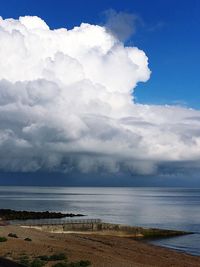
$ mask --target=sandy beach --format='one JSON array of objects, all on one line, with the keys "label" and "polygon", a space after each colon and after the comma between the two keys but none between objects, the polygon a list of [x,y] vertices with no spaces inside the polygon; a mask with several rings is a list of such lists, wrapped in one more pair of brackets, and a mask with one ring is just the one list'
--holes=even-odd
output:
[{"label": "sandy beach", "polygon": [[[170,266],[181,267],[200,266],[200,257],[188,255],[186,254],[148,244],[144,242],[138,241],[128,238],[112,236],[87,234],[50,233],[34,229],[28,228],[24,228],[17,226],[0,226],[0,236],[6,236],[9,241],[0,243],[0,256],[7,257],[16,261],[23,255],[27,255],[32,258],[42,255],[51,255],[55,253],[65,253],[70,261],[89,260],[94,267],[130,267],[153,266],[160,266],[164,267]],[[18,238],[7,237],[9,233],[13,233],[17,234]],[[28,237],[31,238],[32,242],[28,242],[23,239]],[[46,266],[50,266],[53,264],[49,262]]]}]

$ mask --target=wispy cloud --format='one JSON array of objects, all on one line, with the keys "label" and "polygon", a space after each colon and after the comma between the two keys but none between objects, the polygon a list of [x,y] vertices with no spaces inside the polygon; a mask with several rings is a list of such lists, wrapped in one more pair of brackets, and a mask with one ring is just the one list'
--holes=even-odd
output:
[{"label": "wispy cloud", "polygon": [[115,36],[120,40],[124,42],[125,41],[132,37],[133,34],[135,33],[137,26],[143,24],[143,22],[140,16],[135,14],[126,12],[121,12],[123,11],[118,12],[112,9],[111,9],[104,11],[105,21],[105,27]]},{"label": "wispy cloud", "polygon": [[147,30],[150,32],[156,32],[163,29],[166,25],[166,23],[162,21],[160,21],[156,23],[155,24],[146,26]]}]

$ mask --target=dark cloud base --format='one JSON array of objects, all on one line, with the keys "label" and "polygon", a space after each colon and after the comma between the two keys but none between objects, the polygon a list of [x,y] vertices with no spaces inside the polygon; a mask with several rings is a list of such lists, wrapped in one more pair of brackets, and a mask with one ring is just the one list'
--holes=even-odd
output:
[{"label": "dark cloud base", "polygon": [[132,176],[129,174],[120,174],[112,176],[107,174],[103,175],[95,173],[94,174],[72,173],[68,174],[56,173],[46,173],[42,172],[30,173],[18,173],[0,172],[0,186],[56,186],[93,187],[157,187],[200,187],[200,181],[198,173],[183,175],[181,174],[173,175],[147,176]]}]

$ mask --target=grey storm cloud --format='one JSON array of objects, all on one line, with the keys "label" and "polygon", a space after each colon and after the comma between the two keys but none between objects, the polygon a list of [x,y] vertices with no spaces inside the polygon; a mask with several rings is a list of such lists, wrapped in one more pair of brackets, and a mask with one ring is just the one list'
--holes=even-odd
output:
[{"label": "grey storm cloud", "polygon": [[137,25],[142,24],[142,19],[137,15],[131,13],[125,12],[118,12],[112,9],[111,9],[104,11],[105,21],[105,26],[108,30],[109,31],[121,41],[125,41],[127,40],[135,33]]},{"label": "grey storm cloud", "polygon": [[[147,175],[159,172],[160,166],[167,166],[172,164],[184,166],[184,162],[189,162],[196,166],[200,160],[200,111],[176,106],[159,106],[136,104],[133,99],[134,89],[138,82],[146,82],[150,76],[150,71],[148,67],[148,59],[144,52],[136,47],[127,47],[114,35],[103,26],[83,24],[70,30],[62,29],[51,30],[45,22],[39,18],[26,16],[18,19],[0,19],[0,169],[6,171],[34,172],[40,170],[70,172],[76,170],[87,173],[98,171],[115,173],[125,171],[138,174]],[[190,164],[185,164],[188,169]]]}]

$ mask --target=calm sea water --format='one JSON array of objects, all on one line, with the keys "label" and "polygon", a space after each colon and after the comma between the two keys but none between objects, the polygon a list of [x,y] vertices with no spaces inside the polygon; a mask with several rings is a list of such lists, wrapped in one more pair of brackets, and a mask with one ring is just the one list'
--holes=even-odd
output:
[{"label": "calm sea water", "polygon": [[196,234],[153,241],[153,243],[187,252],[191,254],[200,255],[200,189],[170,188],[122,188],[64,187],[0,187],[0,208],[7,208],[19,210],[23,210],[46,211],[44,210],[77,213],[81,213],[86,215],[90,218],[99,218],[107,222],[118,223],[141,226],[183,230],[195,232]]}]

